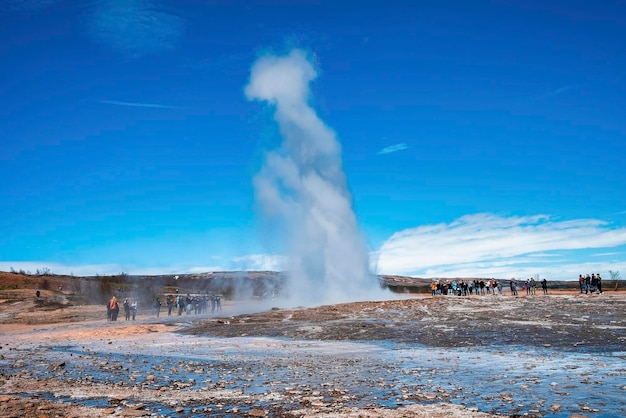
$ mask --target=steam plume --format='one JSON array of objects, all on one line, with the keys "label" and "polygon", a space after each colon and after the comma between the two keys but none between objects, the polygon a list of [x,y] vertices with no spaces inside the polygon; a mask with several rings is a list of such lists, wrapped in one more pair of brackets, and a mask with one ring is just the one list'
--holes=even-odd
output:
[{"label": "steam plume", "polygon": [[301,304],[333,303],[368,298],[379,293],[376,279],[369,272],[368,253],[364,238],[359,230],[344,172],[342,168],[341,149],[334,132],[321,121],[309,104],[309,83],[316,78],[317,72],[303,51],[297,49],[285,56],[266,56],[258,59],[251,69],[250,80],[244,91],[248,99],[265,101],[275,107],[275,116],[283,141],[280,148],[267,154],[262,168],[254,180],[256,197],[267,214],[284,222],[285,239],[289,246],[290,295]]}]

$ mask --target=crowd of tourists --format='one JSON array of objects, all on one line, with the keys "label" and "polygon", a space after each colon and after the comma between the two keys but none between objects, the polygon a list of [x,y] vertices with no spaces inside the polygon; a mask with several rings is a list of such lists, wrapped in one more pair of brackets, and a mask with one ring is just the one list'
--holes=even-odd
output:
[{"label": "crowd of tourists", "polygon": [[[123,307],[125,315],[125,320],[135,320],[136,316],[138,303],[134,298],[130,300],[126,298],[123,303]],[[107,321],[117,321],[120,310],[119,304],[116,297],[114,295],[107,303]]]},{"label": "crowd of tourists", "polygon": [[[458,280],[433,281],[430,286],[432,296],[439,295],[455,295],[460,296],[483,295],[503,295],[503,281],[493,279]],[[518,296],[518,286],[525,290],[527,295],[535,295],[539,284],[544,295],[548,295],[548,286],[545,278],[538,282],[533,276],[519,283],[515,278],[511,278],[508,282],[508,286],[510,290],[510,294],[514,296]]]},{"label": "crowd of tourists", "polygon": [[[200,296],[187,294],[184,298],[181,294],[177,296],[171,295],[167,297],[165,303],[167,310],[167,315],[172,317],[172,314],[177,312],[179,316],[183,314],[183,311],[186,315],[197,314],[195,315],[208,313],[209,305],[210,305],[212,313],[221,311],[221,295]],[[162,306],[160,298],[156,298],[154,305],[154,312],[157,317],[159,317],[161,306]]]},{"label": "crowd of tourists", "polygon": [[601,294],[603,293],[602,286],[602,279],[599,273],[583,276],[582,274],[579,275],[579,279],[580,293],[591,294],[597,292]]},{"label": "crowd of tourists", "polygon": [[[222,310],[221,301],[221,295],[192,296],[190,293],[185,296],[180,295],[176,296],[172,295],[166,297],[165,302],[168,317],[174,314],[183,315],[204,314],[209,312],[209,305],[211,314]],[[122,305],[125,316],[125,320],[135,320],[136,318],[138,303],[135,298],[126,298]],[[107,321],[117,321],[120,310],[120,306],[115,295],[106,303],[107,311]],[[162,305],[161,298],[157,297],[152,306],[152,314],[159,318]]]}]

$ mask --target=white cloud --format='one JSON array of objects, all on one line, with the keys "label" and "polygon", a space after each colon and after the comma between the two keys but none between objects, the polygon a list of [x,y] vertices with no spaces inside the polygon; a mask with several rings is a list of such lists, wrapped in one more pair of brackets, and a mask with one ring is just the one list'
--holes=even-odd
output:
[{"label": "white cloud", "polygon": [[287,264],[287,260],[286,256],[265,254],[252,254],[244,256],[236,257],[233,260],[233,266],[239,270],[274,271],[280,271],[285,270]]},{"label": "white cloud", "polygon": [[461,217],[452,223],[422,226],[394,233],[378,250],[378,269],[381,274],[431,275],[469,277],[478,275],[493,276],[515,276],[523,272],[541,273],[537,269],[549,270],[560,277],[566,275],[564,270],[574,269],[580,272],[600,270],[603,265],[607,268],[612,268],[601,261],[587,262],[583,260],[571,260],[567,253],[576,250],[595,248],[610,248],[626,244],[626,228],[611,228],[606,222],[592,219],[581,219],[569,221],[555,221],[544,215],[520,217],[505,217],[484,213]]},{"label": "white cloud", "polygon": [[188,274],[193,273],[206,273],[218,271],[231,271],[235,270],[250,271],[284,271],[288,259],[283,255],[264,254],[251,254],[227,259],[221,256],[211,257],[214,264],[196,265],[166,265],[158,267],[146,266],[134,266],[119,264],[64,264],[56,262],[36,261],[0,261],[0,271],[23,271],[33,275],[40,271],[48,271],[53,274],[60,274],[80,276],[113,275],[124,273],[134,275]]},{"label": "white cloud", "polygon": [[388,146],[380,150],[377,154],[381,155],[382,154],[387,154],[396,152],[407,149],[410,147],[405,143],[400,143],[394,145]]}]

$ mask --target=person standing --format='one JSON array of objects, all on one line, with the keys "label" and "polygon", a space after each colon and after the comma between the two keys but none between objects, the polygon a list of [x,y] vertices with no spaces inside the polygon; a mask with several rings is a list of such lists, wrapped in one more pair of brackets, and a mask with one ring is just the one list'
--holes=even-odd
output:
[{"label": "person standing", "polygon": [[585,288],[585,279],[581,273],[579,276],[579,280],[580,294],[582,294]]},{"label": "person standing", "polygon": [[112,321],[116,321],[117,319],[117,315],[119,312],[119,308],[115,295],[114,297],[113,295],[108,304],[108,306],[110,313],[110,320]]},{"label": "person standing", "polygon": [[602,294],[603,293],[602,288],[602,279],[599,273],[597,274],[596,275],[596,280],[597,288],[600,294]]},{"label": "person standing", "polygon": [[127,297],[125,300],[123,306],[125,314],[125,319],[126,321],[130,320],[130,304]]},{"label": "person standing", "polygon": [[160,314],[161,302],[159,298],[156,298],[154,305],[154,312],[157,318],[158,318]]},{"label": "person standing", "polygon": [[173,297],[168,297],[166,302],[167,306],[168,313],[168,317],[171,316],[172,311],[174,303],[174,300],[171,298]]},{"label": "person standing", "polygon": [[177,296],[178,315],[181,316],[184,309],[184,300],[182,296]]},{"label": "person standing", "polygon": [[591,289],[591,278],[589,274],[587,274],[585,278],[585,294],[588,294]]},{"label": "person standing", "polygon": [[517,296],[516,282],[515,278],[512,278],[510,281],[510,285],[511,295],[513,296]]},{"label": "person standing", "polygon": [[137,309],[137,302],[134,298],[133,300],[130,307],[131,307],[132,319],[134,321],[136,317]]},{"label": "person standing", "polygon": [[114,305],[112,309],[112,321],[117,321],[118,316],[119,314],[120,308],[118,303],[116,299],[114,302]]},{"label": "person standing", "polygon": [[597,290],[597,281],[595,273],[592,273],[591,278],[591,293],[595,293]]},{"label": "person standing", "polygon": [[548,294],[547,289],[547,281],[544,277],[541,282],[541,286],[543,291],[543,294],[546,295]]}]

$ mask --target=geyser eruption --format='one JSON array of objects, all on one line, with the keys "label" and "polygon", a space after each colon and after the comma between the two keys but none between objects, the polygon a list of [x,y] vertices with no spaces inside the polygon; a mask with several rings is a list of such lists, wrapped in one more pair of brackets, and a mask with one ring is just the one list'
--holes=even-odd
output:
[{"label": "geyser eruption", "polygon": [[267,215],[280,219],[284,224],[285,239],[289,247],[290,297],[304,305],[360,300],[381,295],[377,280],[369,271],[369,257],[364,237],[359,230],[341,159],[341,148],[333,131],[323,123],[309,104],[309,83],[316,78],[317,72],[303,51],[297,49],[285,56],[266,56],[257,60],[251,70],[250,80],[244,91],[248,99],[265,101],[275,107],[275,119],[279,126],[282,142],[279,148],[267,154],[262,168],[254,180],[256,197]]}]

